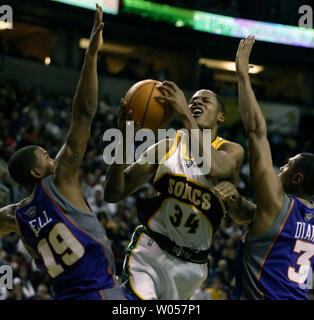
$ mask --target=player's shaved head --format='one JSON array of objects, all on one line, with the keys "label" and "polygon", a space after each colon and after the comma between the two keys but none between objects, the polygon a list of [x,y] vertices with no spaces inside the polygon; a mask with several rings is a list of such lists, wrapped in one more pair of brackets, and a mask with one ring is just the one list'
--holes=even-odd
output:
[{"label": "player's shaved head", "polygon": [[225,113],[225,106],[223,101],[221,97],[217,94],[215,94],[218,104],[219,108],[219,111]]},{"label": "player's shaved head", "polygon": [[41,147],[32,145],[31,146],[27,146],[20,149],[14,153],[11,157],[9,161],[8,168],[10,175],[15,182],[24,187],[28,190],[35,182],[36,184],[36,180],[31,174],[31,170],[36,166],[37,160],[36,156],[35,151]]},{"label": "player's shaved head", "polygon": [[303,193],[304,193],[309,196],[314,196],[314,154],[310,153],[300,153],[299,155],[295,157],[294,162],[293,169],[294,173],[300,173],[303,175],[303,179],[304,179],[302,183],[303,189]]}]

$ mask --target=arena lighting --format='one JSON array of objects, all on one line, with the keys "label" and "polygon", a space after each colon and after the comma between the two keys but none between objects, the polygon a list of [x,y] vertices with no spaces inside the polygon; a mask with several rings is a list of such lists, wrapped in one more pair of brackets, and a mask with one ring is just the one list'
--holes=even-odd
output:
[{"label": "arena lighting", "polygon": [[[105,42],[101,48],[100,50],[102,51],[111,52],[118,53],[116,54],[128,55],[134,52],[136,48],[132,46],[120,45],[112,43],[109,43]],[[83,49],[87,49],[89,43],[89,39],[85,38],[81,38],[79,41],[79,47]]]},{"label": "arena lighting", "polygon": [[119,0],[102,0],[104,1],[98,0],[53,0],[51,1],[58,2],[70,5],[80,7],[87,9],[95,10],[96,6],[96,2],[97,3],[102,7],[104,13],[106,13],[116,15],[119,13]]},{"label": "arena lighting", "polygon": [[[216,60],[212,59],[204,58],[200,58],[199,60],[199,64],[205,65],[206,67],[214,69],[218,69],[222,70],[231,71],[235,72],[236,70],[235,62],[233,61]],[[249,73],[253,74],[257,74],[263,71],[264,69],[264,67],[259,65],[251,65],[254,67],[250,68]]]},{"label": "arena lighting", "polygon": [[50,65],[51,63],[51,58],[50,57],[46,57],[44,61],[45,65]]},{"label": "arena lighting", "polygon": [[231,37],[241,38],[245,38],[250,34],[255,35],[256,39],[262,41],[295,46],[314,48],[314,29],[302,28],[280,24],[256,21],[231,17],[200,11],[196,11],[188,9],[171,6],[163,4],[154,3],[144,0],[123,0],[123,7],[122,12],[136,15],[156,21],[162,21],[180,27],[187,27],[199,31]]},{"label": "arena lighting", "polygon": [[11,23],[4,21],[0,21],[0,30],[12,29],[12,23]]}]

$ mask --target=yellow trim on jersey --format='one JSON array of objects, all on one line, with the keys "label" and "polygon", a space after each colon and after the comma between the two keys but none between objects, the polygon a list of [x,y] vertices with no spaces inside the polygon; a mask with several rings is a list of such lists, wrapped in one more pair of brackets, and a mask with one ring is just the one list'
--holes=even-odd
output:
[{"label": "yellow trim on jersey", "polygon": [[157,178],[158,173],[162,164],[168,159],[169,159],[171,155],[175,152],[177,148],[179,143],[182,136],[180,132],[181,131],[177,131],[176,136],[174,138],[175,140],[173,144],[169,150],[166,154],[162,159],[159,164],[158,168],[156,172],[155,179],[154,177],[153,183],[154,183],[160,178]]},{"label": "yellow trim on jersey", "polygon": [[218,150],[220,147],[220,146],[227,142],[227,140],[223,139],[214,147]]},{"label": "yellow trim on jersey", "polygon": [[182,154],[181,154],[183,158],[189,160],[193,161],[196,159],[193,156],[190,158],[186,151],[187,147],[186,149],[186,139],[183,138],[182,145]]},{"label": "yellow trim on jersey", "polygon": [[217,143],[218,143],[220,138],[218,135],[215,140],[210,144],[215,148]]},{"label": "yellow trim on jersey", "polygon": [[[217,136],[215,140],[210,144],[217,150],[219,149],[221,145],[227,142],[228,141],[224,139],[218,136]],[[183,139],[182,144],[182,157],[185,159],[193,161],[196,159],[193,156],[190,158],[186,151],[186,141],[187,140]]]},{"label": "yellow trim on jersey", "polygon": [[213,231],[213,226],[211,222],[207,216],[203,213],[196,207],[192,204],[187,203],[180,200],[176,198],[172,197],[167,197],[167,198],[163,200],[160,206],[153,214],[148,221],[147,225],[148,225],[149,228],[151,223],[154,217],[162,208],[164,204],[167,200],[173,199],[196,210],[196,211],[208,221],[210,229],[210,238],[212,241]]},{"label": "yellow trim on jersey", "polygon": [[[217,137],[215,141],[215,145],[213,147],[217,150],[225,143],[229,141],[222,138],[217,136]],[[213,179],[213,182],[215,185],[219,183],[218,179]],[[223,200],[225,200],[224,198]]]},{"label": "yellow trim on jersey", "polygon": [[130,264],[131,260],[133,256],[133,252],[137,247],[142,237],[145,233],[143,232],[139,237],[137,242],[134,248],[132,249],[129,260],[128,261],[128,265],[129,277],[130,285],[133,291],[141,300],[145,300],[146,299],[142,297],[135,289],[133,285],[132,280]]}]

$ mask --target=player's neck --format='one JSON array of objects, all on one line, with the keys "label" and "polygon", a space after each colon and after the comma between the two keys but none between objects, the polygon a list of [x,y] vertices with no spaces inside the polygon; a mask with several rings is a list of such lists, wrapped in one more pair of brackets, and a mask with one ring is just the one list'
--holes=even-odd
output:
[{"label": "player's neck", "polygon": [[218,128],[200,128],[201,132],[202,131],[205,129],[210,129],[211,131],[211,142],[213,142],[217,137]]},{"label": "player's neck", "polygon": [[212,142],[217,138],[217,134],[218,128],[214,129],[211,129],[211,142]]},{"label": "player's neck", "polygon": [[24,207],[29,203],[31,202],[34,197],[36,189],[36,185],[30,192],[30,195],[26,198],[20,202],[18,206],[20,209]]},{"label": "player's neck", "polygon": [[36,191],[37,185],[37,184],[41,182],[39,181],[33,185],[28,188],[27,190],[29,193],[29,197],[31,200],[34,196]]}]

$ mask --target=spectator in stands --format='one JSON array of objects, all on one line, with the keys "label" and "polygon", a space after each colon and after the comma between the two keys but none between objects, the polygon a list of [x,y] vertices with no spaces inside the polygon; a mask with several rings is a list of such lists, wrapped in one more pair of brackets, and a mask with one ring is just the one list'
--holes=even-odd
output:
[{"label": "spectator in stands", "polygon": [[196,291],[194,295],[189,299],[191,300],[212,300],[212,298],[206,281],[204,281],[200,288],[197,290]]},{"label": "spectator in stands", "polygon": [[228,296],[227,297],[227,292],[224,290],[222,281],[221,280],[219,277],[215,277],[213,280],[213,282],[212,286],[208,288],[209,293],[210,293],[212,301],[213,300],[227,300]]},{"label": "spectator in stands", "polygon": [[37,287],[36,294],[36,300],[50,300],[51,297],[49,293],[48,294],[48,289],[46,285],[45,284],[41,284]]}]

